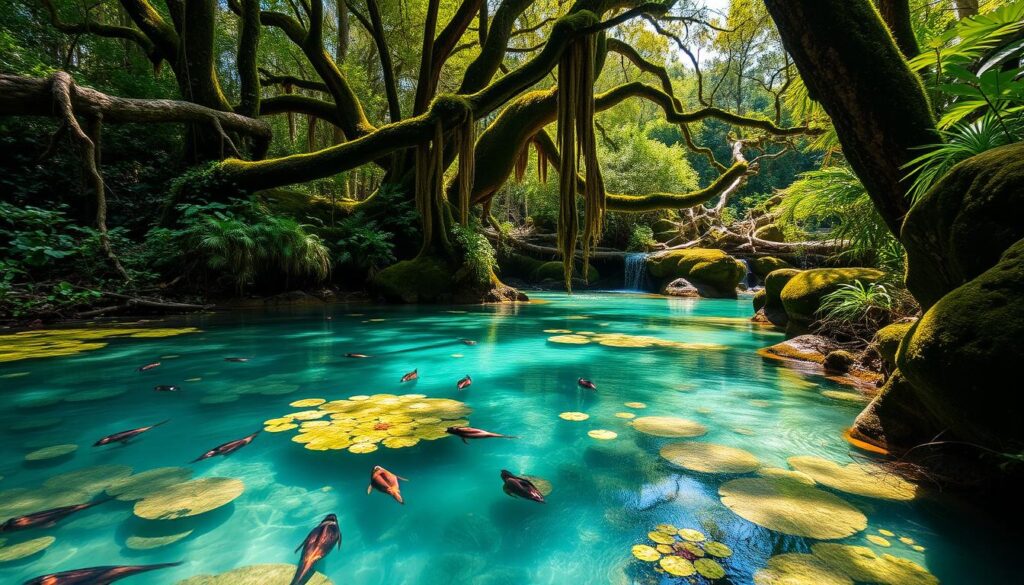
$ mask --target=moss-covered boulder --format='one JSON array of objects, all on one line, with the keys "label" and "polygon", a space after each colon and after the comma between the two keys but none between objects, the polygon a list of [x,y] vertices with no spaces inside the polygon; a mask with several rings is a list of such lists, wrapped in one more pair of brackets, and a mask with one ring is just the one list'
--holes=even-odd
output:
[{"label": "moss-covered boulder", "polygon": [[884,277],[884,273],[878,270],[866,268],[822,268],[802,271],[789,280],[781,291],[780,297],[789,321],[787,328],[794,333],[802,332],[817,319],[817,312],[824,296],[839,289],[841,285],[859,282],[866,284],[879,281]]},{"label": "moss-covered boulder", "polygon": [[880,329],[876,332],[872,340],[871,345],[880,356],[887,369],[891,371],[895,366],[895,362],[897,351],[902,340],[913,325],[913,321],[894,323]]},{"label": "moss-covered boulder", "polygon": [[756,293],[752,299],[752,302],[755,313],[756,313],[765,307],[767,295],[766,289],[761,289]]},{"label": "moss-covered boulder", "polygon": [[703,297],[713,297],[736,298],[736,289],[746,272],[746,265],[722,251],[715,249],[685,249],[659,253],[649,257],[647,265],[649,273],[665,285],[678,278],[684,278],[695,286]]},{"label": "moss-covered boulder", "polygon": [[788,318],[781,300],[781,293],[786,284],[795,276],[801,272],[800,270],[791,268],[783,268],[770,272],[765,278],[765,285],[764,289],[765,295],[764,313],[766,318],[773,324],[779,327],[785,327],[788,322]]},{"label": "moss-covered boulder", "polygon": [[826,355],[822,364],[826,372],[843,374],[851,370],[855,364],[857,360],[856,356],[849,351],[840,349],[831,352]]},{"label": "moss-covered boulder", "polygon": [[783,230],[777,224],[767,224],[756,229],[754,233],[754,237],[767,241],[778,242],[784,242],[785,238]]},{"label": "moss-covered boulder", "polygon": [[[548,280],[556,281],[560,283],[564,282],[564,268],[561,261],[552,261],[543,263],[536,267],[530,276],[531,280],[537,282]],[[590,264],[588,273],[587,282],[592,283],[597,281],[600,277],[598,270]],[[583,278],[583,272],[582,267],[577,267],[574,271],[574,280]]]},{"label": "moss-covered boulder", "polygon": [[752,272],[762,281],[773,271],[786,268],[793,268],[793,266],[787,262],[776,257],[770,256],[762,256],[751,259],[748,264]]},{"label": "moss-covered boulder", "polygon": [[448,264],[433,256],[423,256],[399,262],[380,271],[371,281],[370,286],[372,291],[391,302],[414,303],[428,303],[449,301],[452,297],[455,272]]},{"label": "moss-covered boulder", "polygon": [[513,277],[527,280],[531,279],[533,274],[545,262],[521,254],[513,253],[504,254],[499,257],[499,270],[502,277]]},{"label": "moss-covered boulder", "polygon": [[994,450],[1018,449],[1024,442],[1024,394],[1020,390],[1020,364],[1024,349],[1024,241],[1020,240],[1008,249],[997,264],[973,280],[944,296],[921,317],[908,332],[897,354],[897,365],[915,389],[918,397],[941,425],[961,440],[972,442]]},{"label": "moss-covered boulder", "polygon": [[994,266],[1008,246],[1024,237],[1024,150],[1024,142],[989,150],[958,164],[911,208],[903,224],[901,238],[908,253],[907,287],[926,310],[943,296]]},{"label": "moss-covered boulder", "polygon": [[939,434],[941,428],[931,417],[912,386],[898,369],[889,378],[880,391],[857,417],[851,430],[851,436],[856,439],[870,443],[896,453],[930,441]]}]

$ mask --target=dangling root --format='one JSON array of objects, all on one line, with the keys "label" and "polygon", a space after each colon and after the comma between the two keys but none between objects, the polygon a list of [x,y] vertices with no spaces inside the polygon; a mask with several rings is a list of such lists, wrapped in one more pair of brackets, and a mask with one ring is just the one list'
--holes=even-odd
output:
[{"label": "dangling root", "polygon": [[530,143],[527,142],[522,149],[516,158],[514,166],[514,178],[517,183],[522,183],[528,166],[529,158]]},{"label": "dangling root", "polygon": [[468,225],[470,208],[470,203],[475,175],[475,156],[476,126],[471,112],[466,118],[457,132],[457,145],[459,162],[458,169],[458,177],[459,211],[460,223],[464,226]]},{"label": "dangling root", "polygon": [[538,146],[535,148],[537,156],[537,176],[539,181],[543,184],[547,185],[548,159],[544,150]]},{"label": "dangling root", "polygon": [[[444,135],[441,120],[436,120],[434,128],[434,135],[431,142],[418,145],[416,153],[415,196],[417,208],[421,216],[423,233],[423,242],[420,255],[428,254],[431,250],[436,235],[442,246],[447,249],[450,245],[444,227],[450,213],[446,208],[444,199],[443,182]],[[436,225],[442,228],[435,230]]]}]

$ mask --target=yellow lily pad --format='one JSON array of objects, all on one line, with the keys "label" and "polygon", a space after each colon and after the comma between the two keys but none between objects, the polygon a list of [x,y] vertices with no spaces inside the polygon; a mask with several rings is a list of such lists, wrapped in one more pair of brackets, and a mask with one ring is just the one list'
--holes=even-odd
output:
[{"label": "yellow lily pad", "polygon": [[704,544],[704,549],[707,554],[720,558],[727,558],[733,554],[732,549],[723,543],[715,541],[710,541]]},{"label": "yellow lily pad", "polygon": [[170,520],[199,515],[221,507],[231,502],[243,493],[245,486],[241,480],[221,477],[212,477],[192,480],[168,487],[137,502],[133,510],[136,516],[151,520]]},{"label": "yellow lily pad", "polygon": [[193,472],[192,468],[178,467],[162,467],[140,472],[125,478],[119,479],[106,488],[106,493],[121,501],[133,501],[142,499],[148,496],[162,491],[172,486],[188,481],[191,477]]},{"label": "yellow lily pad", "polygon": [[674,549],[672,546],[664,544],[660,544],[655,547],[658,552],[662,554],[674,554]]},{"label": "yellow lily pad", "polygon": [[653,531],[648,533],[648,538],[652,541],[658,544],[664,544],[668,545],[672,544],[677,541],[673,535],[662,532],[657,531]]},{"label": "yellow lily pad", "polygon": [[704,534],[694,529],[685,529],[685,528],[678,531],[679,536],[685,540],[692,542],[703,542],[705,538]]},{"label": "yellow lily pad", "polygon": [[811,546],[812,554],[827,566],[844,574],[854,581],[873,583],[884,585],[938,585],[939,580],[924,568],[911,561],[886,554],[879,556],[868,547],[825,543],[817,543]]},{"label": "yellow lily pad", "polygon": [[707,433],[707,429],[704,425],[687,419],[665,416],[649,416],[635,419],[630,423],[633,428],[642,433],[654,436],[673,438],[689,438],[701,436]]},{"label": "yellow lily pad", "polygon": [[[296,571],[296,566],[289,564],[259,564],[238,568],[215,575],[197,575],[177,582],[176,585],[289,585]],[[333,585],[333,582],[320,572],[314,572],[304,585]]]},{"label": "yellow lily pad", "polygon": [[43,482],[44,487],[56,489],[65,489],[69,488],[93,494],[103,491],[112,485],[130,476],[133,468],[123,465],[115,465],[101,465],[84,468],[60,474],[49,478]]},{"label": "yellow lily pad", "polygon": [[352,445],[348,447],[348,451],[359,454],[363,454],[373,452],[379,449],[375,443],[367,442],[359,442]]},{"label": "yellow lily pad", "polygon": [[586,420],[591,417],[588,414],[580,412],[564,412],[558,415],[561,419],[569,421],[581,421]]},{"label": "yellow lily pad", "polygon": [[699,574],[705,578],[713,580],[723,578],[726,574],[725,569],[715,560],[707,558],[699,558],[693,562],[693,564]]},{"label": "yellow lily pad", "polygon": [[38,358],[68,356],[107,347],[107,339],[120,337],[153,338],[167,337],[200,331],[194,328],[171,329],[167,328],[146,329],[142,328],[97,328],[40,329],[4,335],[0,335],[0,362],[6,362]]},{"label": "yellow lily pad", "polygon": [[24,459],[27,461],[39,461],[57,458],[65,456],[75,452],[79,447],[74,444],[62,444],[47,447],[33,451],[25,455]]},{"label": "yellow lily pad", "polygon": [[673,525],[664,523],[656,526],[654,530],[672,535],[678,534],[678,528]]},{"label": "yellow lily pad", "polygon": [[917,552],[925,552],[926,548],[924,546],[918,545],[915,544],[910,547]]},{"label": "yellow lily pad", "polygon": [[642,561],[652,562],[660,559],[662,555],[654,548],[648,545],[639,544],[633,546],[631,550],[633,556]]},{"label": "yellow lily pad", "polygon": [[290,403],[289,406],[298,408],[311,407],[319,406],[327,402],[325,399],[317,398],[309,398],[295,401]]},{"label": "yellow lily pad", "polygon": [[300,411],[292,414],[291,417],[295,420],[304,421],[315,420],[319,419],[323,417],[327,414],[325,411],[317,410],[308,410],[304,411]]},{"label": "yellow lily pad", "polygon": [[887,537],[895,537],[896,535],[892,531],[884,529],[879,529],[878,532],[880,534]]},{"label": "yellow lily pad", "polygon": [[600,440],[612,440],[616,439],[618,435],[614,432],[609,430],[600,429],[596,429],[588,432],[588,436],[595,439]]},{"label": "yellow lily pad", "polygon": [[628,419],[633,419],[637,416],[635,414],[628,412],[618,412],[614,414],[617,418]]},{"label": "yellow lily pad", "polygon": [[54,543],[56,539],[51,536],[44,536],[16,544],[0,546],[0,563],[9,562],[26,558],[44,550]]},{"label": "yellow lily pad", "polygon": [[819,489],[791,479],[758,477],[734,479],[723,484],[719,489],[721,500],[730,510],[749,521],[780,533],[823,540],[845,538],[866,528],[867,520],[861,511],[837,496]]},{"label": "yellow lily pad", "polygon": [[[704,557],[706,553],[702,548],[693,542],[683,542],[681,545],[682,549],[688,552],[692,555],[696,557]],[[702,540],[704,535],[701,535]]]},{"label": "yellow lily pad", "polygon": [[94,494],[67,486],[68,487],[46,487],[16,488],[0,491],[0,520],[54,508],[82,504],[89,502]]},{"label": "yellow lily pad", "polygon": [[667,573],[674,576],[685,577],[695,574],[696,570],[694,565],[691,561],[679,556],[665,556],[660,559],[659,563],[662,569]]},{"label": "yellow lily pad", "polygon": [[294,429],[298,427],[298,425],[291,423],[284,423],[286,424],[281,424],[265,426],[264,429],[265,431],[273,433],[282,432]]},{"label": "yellow lily pad", "polygon": [[590,339],[584,336],[576,335],[556,335],[548,338],[547,341],[553,343],[575,345],[582,345],[590,343]]},{"label": "yellow lily pad", "polygon": [[415,437],[395,436],[383,440],[382,443],[385,447],[394,449],[412,447],[419,443],[420,439]]},{"label": "yellow lily pad", "polygon": [[819,483],[840,491],[857,495],[874,498],[903,501],[913,500],[916,496],[917,486],[875,464],[863,463],[851,463],[844,466],[828,460],[812,456],[790,457],[787,461],[792,468],[806,474]]},{"label": "yellow lily pad", "polygon": [[908,545],[912,545],[916,543],[915,542],[912,538],[906,537],[899,537],[899,541],[904,544]]},{"label": "yellow lily pad", "polygon": [[870,542],[876,545],[883,547],[890,547],[891,545],[890,541],[883,537],[876,535],[870,534],[866,535],[866,539]]},{"label": "yellow lily pad", "polygon": [[154,537],[131,536],[126,539],[126,547],[133,550],[149,550],[164,547],[179,541],[187,537],[192,534],[193,530],[189,530],[181,533],[164,536]]},{"label": "yellow lily pad", "polygon": [[641,402],[637,402],[633,401],[634,402],[625,402],[623,406],[634,409],[643,409],[647,407],[646,403]]},{"label": "yellow lily pad", "polygon": [[668,443],[662,447],[659,452],[662,458],[677,466],[693,471],[717,474],[739,474],[753,471],[760,466],[760,461],[753,455],[742,449],[709,443],[697,442]]},{"label": "yellow lily pad", "polygon": [[816,483],[813,478],[801,472],[781,468],[771,467],[763,467],[756,470],[757,475],[769,478],[779,478],[788,479],[811,486],[814,486]]},{"label": "yellow lily pad", "polygon": [[754,576],[754,585],[855,585],[850,578],[826,565],[812,554],[787,553],[771,557],[768,561],[767,567],[756,572]]}]

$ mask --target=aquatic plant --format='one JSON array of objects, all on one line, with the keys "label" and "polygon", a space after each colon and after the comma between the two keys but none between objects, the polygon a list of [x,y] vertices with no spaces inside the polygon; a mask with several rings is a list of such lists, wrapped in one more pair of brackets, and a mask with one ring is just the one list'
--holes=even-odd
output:
[{"label": "aquatic plant", "polygon": [[674,465],[693,471],[715,474],[740,474],[756,470],[761,464],[755,456],[744,450],[710,443],[696,442],[667,443],[659,451],[660,456]]},{"label": "aquatic plant", "polygon": [[[288,585],[295,573],[295,565],[287,564],[256,564],[233,569],[223,573],[212,575],[198,575],[177,582],[176,585]],[[333,585],[333,582],[321,573],[315,572],[305,583],[305,585]]]},{"label": "aquatic plant", "polygon": [[675,577],[688,577],[698,574],[705,579],[713,581],[725,577],[728,573],[721,563],[733,554],[731,548],[720,542],[708,540],[702,532],[688,528],[679,529],[670,524],[660,524],[647,534],[648,538],[655,545],[645,544],[636,544],[631,547],[631,553],[637,560],[659,564],[657,569]]},{"label": "aquatic plant", "polygon": [[[666,416],[650,416],[633,419],[629,424],[637,431],[646,434],[659,437],[678,438],[689,438],[701,436],[707,433],[707,427],[692,420]],[[640,403],[625,403],[627,407],[640,408],[645,407]],[[641,404],[638,407],[632,405]]]},{"label": "aquatic plant", "polygon": [[0,363],[35,358],[66,356],[107,347],[107,339],[124,337],[129,338],[158,338],[169,337],[201,331],[195,327],[175,328],[95,328],[43,329],[0,335]]},{"label": "aquatic plant", "polygon": [[817,482],[837,490],[852,494],[881,499],[905,501],[915,499],[919,487],[877,464],[867,463],[850,463],[844,466],[815,456],[798,456],[789,458],[787,462],[794,469],[812,478]]},{"label": "aquatic plant", "polygon": [[55,537],[51,536],[45,536],[29,540],[14,544],[7,545],[5,539],[0,539],[0,563],[10,562],[26,558],[46,549],[56,541]]},{"label": "aquatic plant", "polygon": [[171,520],[199,515],[221,507],[229,503],[242,494],[245,488],[244,482],[238,479],[221,477],[209,477],[189,481],[169,486],[148,495],[134,504],[133,512],[136,516],[150,520]]},{"label": "aquatic plant", "polygon": [[782,477],[736,478],[721,485],[719,491],[722,503],[736,514],[753,523],[780,533],[824,540],[844,538],[865,529],[867,524],[866,516],[855,507],[839,497],[802,482]]}]

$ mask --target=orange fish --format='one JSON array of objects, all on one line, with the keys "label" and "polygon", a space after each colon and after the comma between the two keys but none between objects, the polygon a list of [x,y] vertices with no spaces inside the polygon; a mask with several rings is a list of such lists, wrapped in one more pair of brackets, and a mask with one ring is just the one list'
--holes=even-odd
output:
[{"label": "orange fish", "polygon": [[541,503],[545,503],[545,499],[537,487],[529,480],[523,477],[516,476],[506,470],[501,470],[501,477],[504,483],[503,489],[505,493],[513,497],[519,497]]},{"label": "orange fish", "polygon": [[464,378],[460,379],[457,383],[457,389],[462,390],[468,387],[473,383],[471,377],[467,374]]},{"label": "orange fish", "polygon": [[246,437],[223,444],[208,451],[196,459],[192,461],[193,463],[207,459],[216,456],[221,455],[226,456],[234,452],[251,443],[261,431],[258,431]]},{"label": "orange fish", "polygon": [[506,438],[514,439],[519,437],[499,434],[471,427],[459,426],[454,426],[446,428],[446,433],[460,437],[464,443],[468,443],[466,439]]},{"label": "orange fish", "polygon": [[161,364],[161,362],[154,362],[138,367],[135,371],[142,372],[147,371],[159,367]]},{"label": "orange fish", "polygon": [[304,582],[316,563],[328,555],[336,545],[340,550],[342,539],[336,514],[328,514],[318,526],[311,531],[300,545],[294,550],[302,549],[301,559],[290,585],[298,585]]},{"label": "orange fish", "polygon": [[596,385],[591,381],[581,377],[577,380],[578,385],[582,388],[593,390],[597,389]]},{"label": "orange fish", "polygon": [[93,446],[100,446],[118,442],[125,444],[130,440],[141,434],[164,424],[169,421],[165,421],[144,427],[123,431],[106,436],[98,440]]},{"label": "orange fish", "polygon": [[368,495],[374,489],[390,495],[400,504],[405,504],[400,490],[398,480],[408,481],[408,480],[394,474],[380,466],[375,466],[372,471],[370,481],[367,490]]},{"label": "orange fish", "polygon": [[38,577],[26,581],[23,585],[108,585],[115,581],[145,572],[180,565],[181,562],[147,565],[119,566],[103,566],[70,570]]},{"label": "orange fish", "polygon": [[416,380],[419,378],[418,369],[414,369],[413,371],[409,372],[402,376],[400,383]]},{"label": "orange fish", "polygon": [[346,356],[344,357],[351,358],[368,358],[372,356],[360,353],[348,353],[344,355]]},{"label": "orange fish", "polygon": [[103,503],[112,499],[108,498],[90,503],[60,507],[12,518],[0,525],[0,533],[40,527],[49,528],[70,515]]}]

